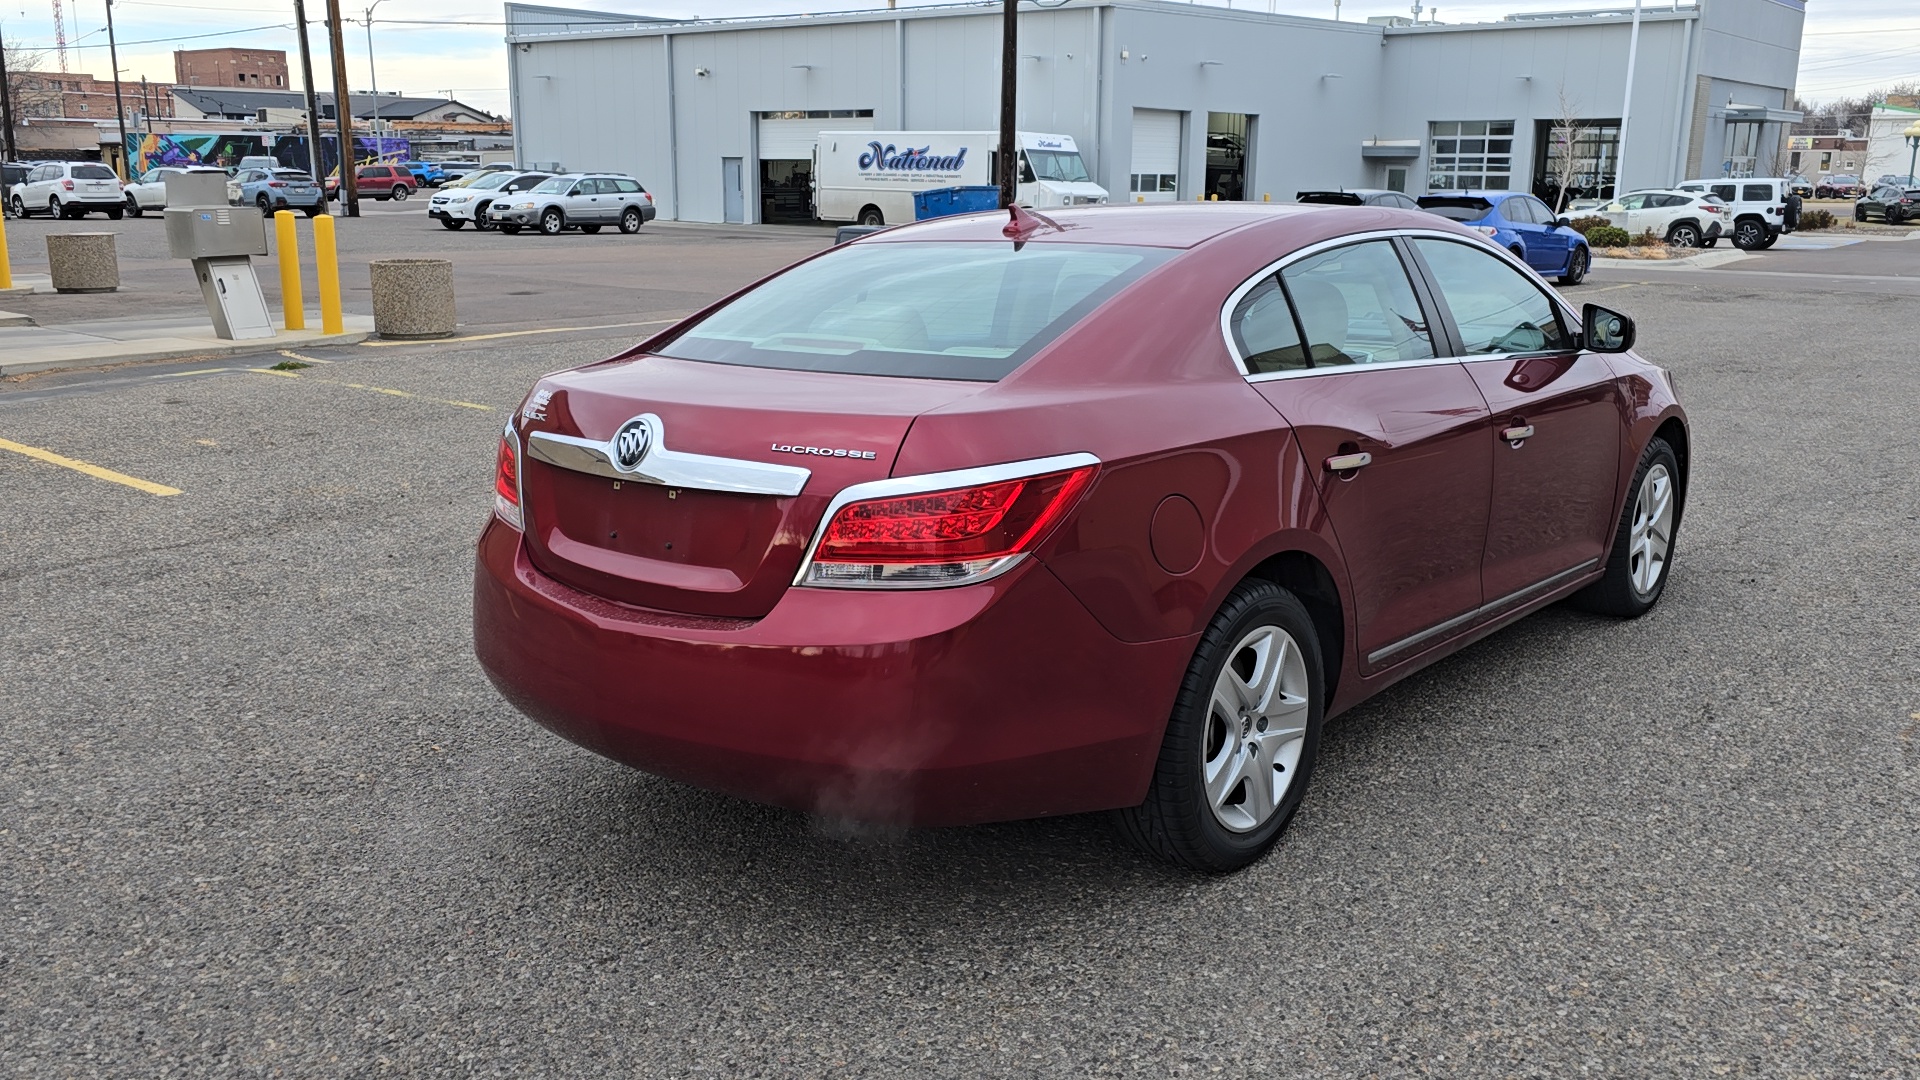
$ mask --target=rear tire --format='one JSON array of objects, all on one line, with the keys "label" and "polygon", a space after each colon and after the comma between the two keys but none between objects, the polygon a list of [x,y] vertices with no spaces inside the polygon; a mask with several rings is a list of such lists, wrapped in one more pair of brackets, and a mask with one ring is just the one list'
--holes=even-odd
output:
[{"label": "rear tire", "polygon": [[115,207],[104,211],[110,220],[122,220],[124,212],[123,208]]},{"label": "rear tire", "polygon": [[410,193],[410,189],[404,184],[396,184],[391,191],[391,198],[395,201],[406,201]]},{"label": "rear tire", "polygon": [[1671,227],[1666,239],[1668,244],[1674,246],[1691,248],[1700,246],[1702,239],[1700,231],[1698,227],[1688,222],[1680,222]]},{"label": "rear tire", "polygon": [[859,224],[869,226],[880,226],[885,224],[883,212],[877,206],[869,205],[861,210],[857,220]]},{"label": "rear tire", "polygon": [[1601,580],[1572,596],[1574,605],[1592,612],[1623,618],[1637,618],[1656,605],[1668,581],[1683,505],[1677,458],[1667,442],[1656,436],[1645,448],[1629,489],[1630,496],[1623,511]]},{"label": "rear tire", "polygon": [[1179,690],[1147,796],[1140,806],[1114,812],[1119,833],[1139,848],[1183,867],[1217,873],[1238,870],[1264,856],[1299,807],[1309,781],[1322,726],[1325,684],[1318,635],[1309,614],[1294,595],[1272,582],[1250,579],[1236,587],[1204,633]]},{"label": "rear tire", "polygon": [[60,219],[67,218],[71,216],[70,212],[65,209],[60,202],[57,196],[49,196],[49,212],[50,216],[56,219]]},{"label": "rear tire", "polygon": [[136,197],[129,195],[126,198],[126,212],[136,218],[142,217],[144,212]]},{"label": "rear tire", "polygon": [[263,217],[271,217],[273,213],[273,209],[269,200],[266,195],[262,195],[257,198],[256,203]]},{"label": "rear tire", "polygon": [[631,235],[639,232],[643,224],[643,220],[640,210],[636,207],[628,207],[623,212],[620,219],[619,226],[621,233]]},{"label": "rear tire", "polygon": [[1564,285],[1578,285],[1583,281],[1590,267],[1590,254],[1583,246],[1575,249],[1570,256],[1566,272],[1558,278],[1558,283]]},{"label": "rear tire", "polygon": [[313,218],[322,213],[322,208],[318,207],[310,207],[303,210],[306,217]]}]

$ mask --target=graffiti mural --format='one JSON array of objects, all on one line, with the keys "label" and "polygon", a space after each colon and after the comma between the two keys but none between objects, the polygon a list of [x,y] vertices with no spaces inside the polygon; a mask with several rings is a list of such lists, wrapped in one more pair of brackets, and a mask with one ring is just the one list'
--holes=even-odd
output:
[{"label": "graffiti mural", "polygon": [[141,175],[158,166],[203,165],[229,167],[236,165],[244,156],[268,154],[267,141],[272,137],[255,134],[212,133],[177,133],[173,134],[129,134],[126,138],[127,157],[132,175]]},{"label": "graffiti mural", "polygon": [[[356,136],[352,139],[356,167],[370,164],[403,162],[411,159],[411,145],[409,140],[401,138]],[[308,137],[301,135],[279,136],[271,151],[277,159],[289,167],[304,169],[309,167]],[[338,163],[337,138],[323,134],[321,145],[323,174],[337,175]]]}]

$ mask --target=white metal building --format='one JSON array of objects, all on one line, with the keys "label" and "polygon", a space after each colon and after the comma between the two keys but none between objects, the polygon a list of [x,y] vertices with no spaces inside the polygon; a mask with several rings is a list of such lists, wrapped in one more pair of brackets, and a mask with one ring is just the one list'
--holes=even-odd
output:
[{"label": "white metal building", "polygon": [[[1071,0],[1021,10],[1018,128],[1073,136],[1093,176],[1118,199],[1292,198],[1296,190],[1348,186],[1414,191],[1464,187],[1541,190],[1565,141],[1551,137],[1564,111],[1579,119],[1575,187],[1612,188],[1622,147],[1632,11],[1524,14],[1489,23],[1340,22],[1156,0]],[[812,137],[818,130],[992,130],[998,123],[1000,19],[997,2],[823,15],[685,22],[507,4],[513,114],[520,158],[632,173],[655,193],[665,218],[750,222],[805,218]],[[1772,172],[1793,101],[1805,0],[1697,0],[1649,6],[1642,16],[1625,144],[1625,188],[1703,177]]]}]

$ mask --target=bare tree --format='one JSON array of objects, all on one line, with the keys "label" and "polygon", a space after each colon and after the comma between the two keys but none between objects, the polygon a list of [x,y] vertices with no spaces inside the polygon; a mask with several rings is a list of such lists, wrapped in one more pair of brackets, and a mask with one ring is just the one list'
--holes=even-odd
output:
[{"label": "bare tree", "polygon": [[1557,158],[1550,153],[1552,164],[1549,178],[1555,187],[1554,213],[1563,214],[1568,201],[1569,187],[1580,172],[1579,143],[1583,125],[1579,122],[1576,108],[1569,98],[1563,83],[1558,94],[1558,114],[1549,135],[1551,149],[1557,152]]},{"label": "bare tree", "polygon": [[4,66],[6,73],[4,102],[8,107],[6,116],[0,120],[5,126],[0,132],[0,146],[9,146],[13,143],[18,126],[28,117],[61,114],[61,96],[59,91],[49,87],[46,77],[39,73],[46,54],[10,45],[4,48]]}]

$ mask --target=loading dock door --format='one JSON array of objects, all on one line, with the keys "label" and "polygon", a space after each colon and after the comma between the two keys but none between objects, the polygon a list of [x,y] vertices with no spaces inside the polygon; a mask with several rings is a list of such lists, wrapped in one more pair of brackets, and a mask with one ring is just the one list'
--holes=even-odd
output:
[{"label": "loading dock door", "polygon": [[1182,113],[1168,110],[1135,109],[1133,113],[1133,139],[1130,189],[1134,200],[1148,202],[1173,201],[1178,198],[1178,180],[1181,145]]},{"label": "loading dock door", "polygon": [[795,118],[762,115],[757,118],[758,169],[760,182],[760,222],[801,222],[814,220],[811,190],[814,147],[819,131],[872,130],[872,117],[822,116]]}]

